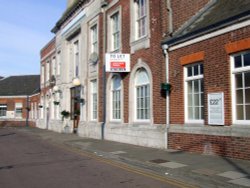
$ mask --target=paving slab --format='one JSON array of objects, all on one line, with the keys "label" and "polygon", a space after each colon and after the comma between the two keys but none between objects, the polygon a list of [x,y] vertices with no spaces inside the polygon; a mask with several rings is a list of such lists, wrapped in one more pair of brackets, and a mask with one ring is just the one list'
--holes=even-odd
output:
[{"label": "paving slab", "polygon": [[229,171],[222,173],[216,175],[224,177],[231,179],[234,179],[232,180],[242,178],[247,176],[247,174],[242,173],[235,171]]},{"label": "paving slab", "polygon": [[203,168],[201,169],[196,169],[191,171],[193,172],[204,175],[210,176],[220,173],[218,171],[210,169]]},{"label": "paving slab", "polygon": [[238,179],[232,180],[228,181],[228,182],[239,185],[243,186],[250,187],[250,179],[248,178],[240,178]]},{"label": "paving slab", "polygon": [[173,169],[179,168],[187,166],[187,165],[179,163],[173,162],[168,162],[159,164],[160,166],[167,167]]}]

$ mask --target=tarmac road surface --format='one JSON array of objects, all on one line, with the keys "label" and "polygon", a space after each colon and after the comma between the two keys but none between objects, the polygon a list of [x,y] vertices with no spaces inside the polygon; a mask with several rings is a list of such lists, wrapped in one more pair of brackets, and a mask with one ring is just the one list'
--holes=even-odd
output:
[{"label": "tarmac road surface", "polygon": [[82,154],[81,152],[75,152],[69,148],[56,145],[33,135],[25,134],[13,128],[0,128],[0,188],[76,188],[80,187],[89,188],[134,188],[163,188],[186,187],[161,178],[124,166],[120,166],[109,161],[96,158],[89,155]]}]

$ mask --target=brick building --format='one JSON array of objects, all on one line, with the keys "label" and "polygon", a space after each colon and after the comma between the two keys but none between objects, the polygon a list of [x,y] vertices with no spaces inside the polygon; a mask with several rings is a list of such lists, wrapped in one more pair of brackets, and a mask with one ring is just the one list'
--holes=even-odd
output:
[{"label": "brick building", "polygon": [[[42,120],[37,126],[60,132],[74,132],[81,136],[101,139],[105,139],[156,148],[170,148],[205,153],[212,153],[241,158],[249,158],[249,153],[236,151],[234,145],[243,140],[244,148],[249,150],[249,127],[244,125],[234,126],[227,126],[236,123],[234,106],[238,106],[233,98],[236,94],[233,90],[234,71],[239,70],[231,70],[230,62],[233,58],[232,54],[244,51],[241,57],[242,62],[246,55],[249,43],[249,5],[247,1],[187,0],[79,0],[77,1],[68,1],[68,6],[63,15],[52,30],[55,34],[55,38],[42,49],[41,62],[41,77],[47,77],[48,85],[42,83],[43,93],[41,98],[43,106]],[[129,60],[129,68],[123,72],[115,68],[111,70],[108,61],[113,54],[116,58],[126,56]],[[244,112],[244,124],[249,124],[248,101],[248,86],[240,90],[245,93],[243,99],[244,103],[239,104]],[[54,59],[54,63],[48,63],[48,67],[54,66],[57,74],[54,78],[53,85],[48,84],[53,68],[46,69],[47,58]],[[214,107],[208,105],[208,99],[215,102],[218,97],[224,98],[223,102]],[[244,77],[249,67],[242,67]],[[52,101],[59,102],[58,110],[53,110],[56,104]],[[57,114],[53,119],[51,114]]]},{"label": "brick building", "polygon": [[29,125],[35,126],[35,122],[39,117],[37,116],[40,91],[40,75],[26,75],[24,76],[13,76],[7,77],[1,80],[0,81],[0,126],[10,125],[15,126],[22,126],[26,125],[27,117],[29,121]]},{"label": "brick building", "polygon": [[[216,154],[231,157],[246,159],[250,159],[250,87],[250,27],[249,25],[250,1],[223,1],[210,1],[184,24],[177,29],[174,29],[172,37],[166,38],[162,44],[166,54],[166,62],[169,67],[168,75],[172,88],[170,93],[169,134],[169,147],[173,149],[187,150],[193,152]],[[185,15],[187,11],[181,11],[180,17]]]}]

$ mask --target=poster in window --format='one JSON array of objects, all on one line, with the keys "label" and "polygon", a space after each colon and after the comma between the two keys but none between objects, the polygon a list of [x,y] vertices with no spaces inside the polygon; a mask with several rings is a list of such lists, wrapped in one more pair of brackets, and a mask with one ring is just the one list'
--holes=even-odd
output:
[{"label": "poster in window", "polygon": [[213,125],[224,125],[224,93],[222,92],[220,93],[209,93],[208,96],[208,124]]}]

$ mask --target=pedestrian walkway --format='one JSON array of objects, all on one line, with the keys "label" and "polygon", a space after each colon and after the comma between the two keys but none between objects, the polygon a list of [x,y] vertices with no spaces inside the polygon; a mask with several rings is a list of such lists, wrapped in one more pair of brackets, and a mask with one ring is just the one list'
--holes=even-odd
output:
[{"label": "pedestrian walkway", "polygon": [[217,156],[193,154],[175,150],[163,150],[143,147],[126,144],[104,140],[99,140],[79,137],[79,136],[72,134],[64,134],[56,133],[51,131],[34,128],[18,128],[18,130],[26,133],[35,135],[47,141],[72,147],[95,155],[104,158],[112,160],[117,162],[124,163],[130,166],[152,172],[162,176],[195,185],[199,187],[209,188],[216,187],[250,187],[250,161],[231,159]]}]

